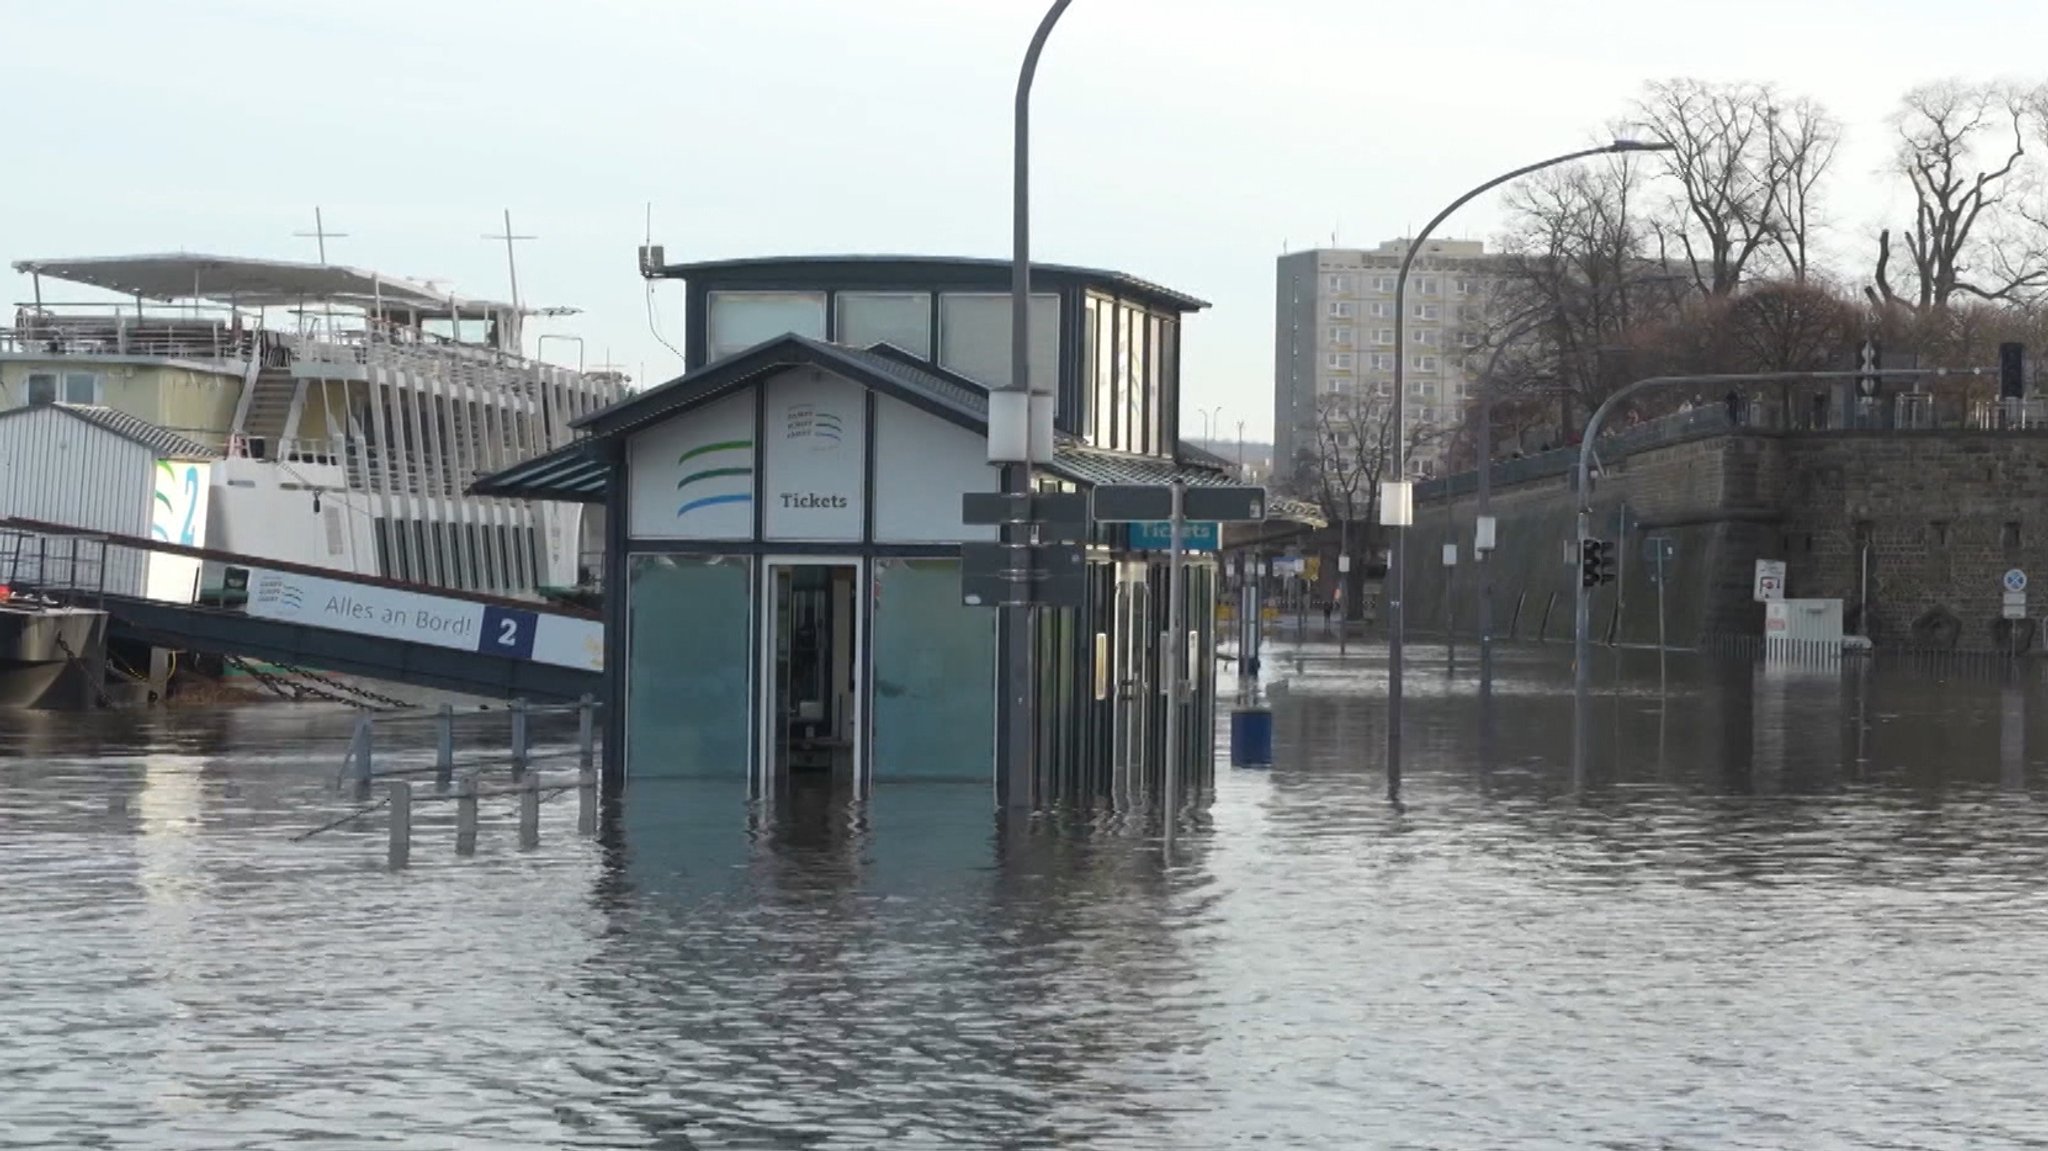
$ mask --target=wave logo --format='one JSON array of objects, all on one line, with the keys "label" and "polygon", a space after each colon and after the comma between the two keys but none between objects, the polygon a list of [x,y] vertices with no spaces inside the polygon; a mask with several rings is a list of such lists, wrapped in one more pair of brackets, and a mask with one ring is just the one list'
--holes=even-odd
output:
[{"label": "wave logo", "polygon": [[813,404],[802,403],[792,405],[786,410],[786,440],[806,440],[811,451],[818,452],[838,450],[844,439],[843,421],[838,414]]},{"label": "wave logo", "polygon": [[263,573],[257,577],[250,598],[258,605],[269,607],[287,614],[297,614],[303,609],[304,590],[277,573]]},{"label": "wave logo", "polygon": [[676,514],[679,519],[697,510],[735,504],[750,504],[752,500],[753,440],[737,439],[706,444],[686,451],[679,456],[678,467],[682,473],[675,486],[681,502]]}]

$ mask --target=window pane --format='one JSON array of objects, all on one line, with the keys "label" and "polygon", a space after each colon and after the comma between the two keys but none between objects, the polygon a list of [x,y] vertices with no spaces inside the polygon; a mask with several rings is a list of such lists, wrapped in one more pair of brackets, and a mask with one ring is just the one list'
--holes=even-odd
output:
[{"label": "window pane", "polygon": [[837,315],[836,341],[841,344],[864,348],[880,343],[887,343],[926,359],[930,359],[930,297],[924,293],[858,293],[842,292],[836,297]]},{"label": "window pane", "polygon": [[821,340],[825,338],[825,296],[821,293],[777,292],[713,292],[709,300],[709,357],[715,361],[781,335],[792,334]]},{"label": "window pane", "polygon": [[[945,367],[991,387],[1008,387],[1010,379],[1010,299],[1007,295],[947,293],[940,298],[940,364]],[[1057,295],[1034,294],[1030,301],[1031,363],[1032,380],[1046,391],[1057,391],[1059,344],[1059,312]]]},{"label": "window pane", "polygon": [[66,373],[65,378],[65,402],[70,404],[89,405],[97,403],[97,376],[90,373]]},{"label": "window pane", "polygon": [[1089,301],[1090,312],[1096,316],[1098,333],[1093,364],[1093,386],[1095,397],[1094,433],[1091,442],[1098,446],[1107,446],[1113,442],[1117,420],[1113,376],[1114,333],[1113,328],[1114,308],[1110,301],[1097,298]]},{"label": "window pane", "polygon": [[1120,342],[1116,384],[1122,412],[1120,436],[1113,447],[1134,451],[1141,437],[1142,403],[1142,341],[1144,337],[1141,313],[1128,306],[1119,306],[1118,323]]},{"label": "window pane", "polygon": [[984,781],[992,779],[995,613],[962,604],[959,565],[957,560],[877,559],[873,611],[873,732],[874,774],[878,782],[917,776]]},{"label": "window pane", "polygon": [[1162,331],[1164,322],[1157,318],[1148,320],[1148,353],[1146,358],[1147,450],[1168,453],[1172,447],[1167,442],[1162,424],[1163,396]]},{"label": "window pane", "polygon": [[744,559],[634,555],[630,560],[627,743],[629,775],[634,778],[712,777],[745,780],[748,776],[749,567]]},{"label": "window pane", "polygon": [[40,405],[54,403],[57,397],[57,377],[53,374],[32,374],[27,377],[27,404],[32,405]]}]

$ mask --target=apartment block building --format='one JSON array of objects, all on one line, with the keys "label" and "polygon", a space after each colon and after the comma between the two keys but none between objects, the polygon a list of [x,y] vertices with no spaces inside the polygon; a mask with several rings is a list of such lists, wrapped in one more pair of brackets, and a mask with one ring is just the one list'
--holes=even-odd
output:
[{"label": "apartment block building", "polygon": [[1318,408],[1332,396],[1381,410],[1393,402],[1395,327],[1406,323],[1405,413],[1411,473],[1426,475],[1440,472],[1449,436],[1464,417],[1468,390],[1480,366],[1475,357],[1484,335],[1485,301],[1498,274],[1496,260],[1478,240],[1430,239],[1410,269],[1405,318],[1395,316],[1395,280],[1409,241],[1395,238],[1370,249],[1320,248],[1283,255],[1277,260],[1274,475],[1284,482],[1300,478],[1304,462],[1316,457]]}]

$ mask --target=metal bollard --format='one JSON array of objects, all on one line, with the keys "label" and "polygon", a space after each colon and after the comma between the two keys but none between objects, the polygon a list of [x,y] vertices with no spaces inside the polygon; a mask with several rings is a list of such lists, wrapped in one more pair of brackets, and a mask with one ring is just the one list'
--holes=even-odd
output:
[{"label": "metal bollard", "polygon": [[454,759],[453,744],[453,706],[444,702],[438,709],[437,722],[437,754],[435,779],[437,790],[444,791],[452,784]]},{"label": "metal bollard", "polygon": [[578,834],[588,836],[595,835],[598,792],[598,776],[595,770],[586,766],[578,773]]},{"label": "metal bollard", "polygon": [[478,801],[477,778],[475,774],[467,774],[457,783],[457,816],[456,847],[458,856],[472,856],[475,851],[478,823]]},{"label": "metal bollard", "polygon": [[411,782],[400,780],[389,783],[389,806],[390,810],[388,864],[394,870],[405,868],[409,862],[412,798]]},{"label": "metal bollard", "polygon": [[519,841],[521,849],[533,849],[538,843],[540,794],[539,793],[539,773],[528,773],[522,781],[519,796]]},{"label": "metal bollard", "polygon": [[372,751],[374,727],[373,717],[366,713],[358,717],[350,751],[354,772],[356,797],[359,802],[368,799],[373,775],[373,756]]},{"label": "metal bollard", "polygon": [[594,721],[595,701],[592,695],[586,694],[581,697],[578,714],[578,734],[579,766],[587,771],[594,766]]},{"label": "metal bollard", "polygon": [[526,701],[514,699],[511,703],[511,751],[512,767],[515,777],[524,772],[528,762],[528,718]]}]

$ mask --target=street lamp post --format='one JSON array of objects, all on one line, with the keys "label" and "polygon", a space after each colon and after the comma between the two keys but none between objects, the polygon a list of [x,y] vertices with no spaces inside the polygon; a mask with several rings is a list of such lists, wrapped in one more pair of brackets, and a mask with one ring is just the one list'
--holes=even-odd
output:
[{"label": "street lamp post", "polygon": [[[1405,410],[1405,335],[1408,319],[1405,302],[1409,270],[1427,239],[1444,220],[1472,199],[1500,185],[1542,169],[1600,154],[1670,150],[1670,144],[1617,140],[1605,146],[1572,152],[1515,169],[1472,188],[1445,207],[1408,243],[1397,274],[1395,291],[1394,378],[1394,484],[1407,485],[1407,444]],[[1383,494],[1380,505],[1393,513],[1382,517],[1393,529],[1389,559],[1390,593],[1387,597],[1389,640],[1387,744],[1387,788],[1389,800],[1398,801],[1401,781],[1402,715],[1404,647],[1405,529],[1413,507],[1406,498],[1391,502]]]},{"label": "street lamp post", "polygon": [[[1029,498],[1034,463],[1050,462],[1052,395],[1033,395],[1029,341],[1029,97],[1038,62],[1049,35],[1072,0],[1054,0],[1032,38],[1021,68],[1015,95],[1013,147],[1013,234],[1011,376],[1008,387],[991,396],[989,408],[989,452],[991,463],[1000,463],[1003,492]],[[998,685],[996,778],[999,805],[1019,809],[1036,802],[1033,636],[1037,613],[1026,603],[1003,605],[998,633]],[[1028,547],[1035,538],[1035,525],[1024,523],[1004,526],[1005,543]]]}]

